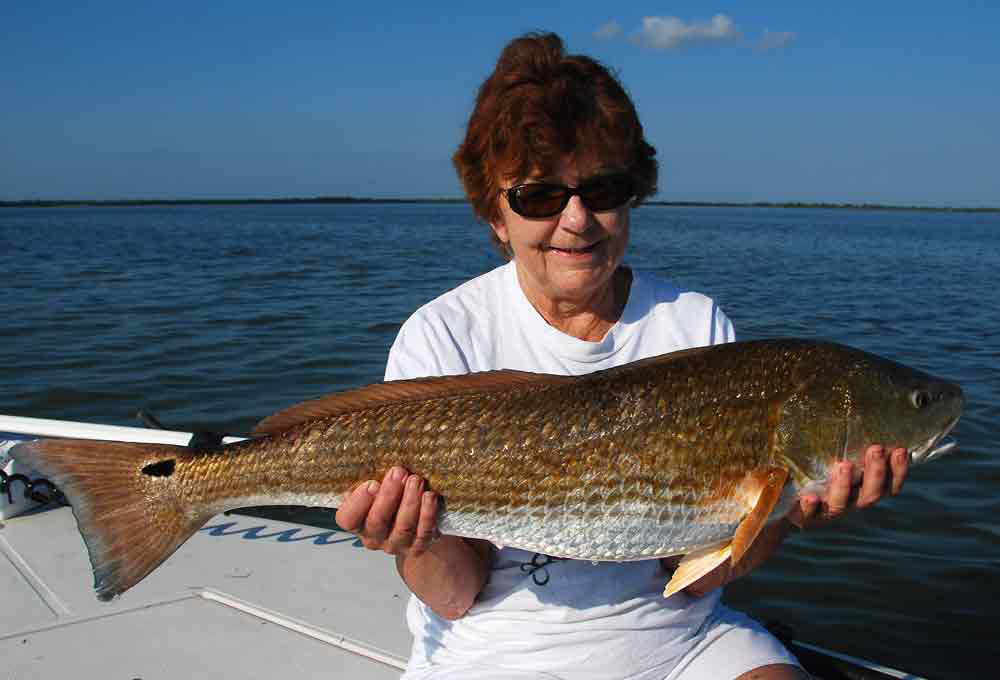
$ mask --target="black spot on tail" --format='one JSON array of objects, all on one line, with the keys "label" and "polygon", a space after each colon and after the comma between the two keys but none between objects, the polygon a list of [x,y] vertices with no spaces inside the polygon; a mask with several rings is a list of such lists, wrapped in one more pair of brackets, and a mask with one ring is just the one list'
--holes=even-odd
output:
[{"label": "black spot on tail", "polygon": [[155,477],[168,477],[173,474],[175,467],[175,459],[169,459],[150,464],[142,468],[142,472],[147,475]]}]

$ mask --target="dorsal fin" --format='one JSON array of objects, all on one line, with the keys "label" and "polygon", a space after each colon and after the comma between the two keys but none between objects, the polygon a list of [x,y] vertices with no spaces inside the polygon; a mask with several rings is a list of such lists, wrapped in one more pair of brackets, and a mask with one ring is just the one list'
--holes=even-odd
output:
[{"label": "dorsal fin", "polygon": [[709,345],[689,348],[652,356],[578,376],[582,380],[598,380],[619,374],[633,372],[660,365],[665,365],[689,357],[698,355],[718,349],[719,345]]},{"label": "dorsal fin", "polygon": [[449,376],[422,378],[385,382],[333,394],[313,400],[302,402],[274,414],[262,420],[253,431],[255,435],[275,434],[287,430],[296,425],[316,419],[330,417],[361,409],[378,407],[396,403],[495,391],[506,389],[516,386],[533,385],[539,387],[559,385],[574,381],[575,377],[526,372],[508,369]]}]

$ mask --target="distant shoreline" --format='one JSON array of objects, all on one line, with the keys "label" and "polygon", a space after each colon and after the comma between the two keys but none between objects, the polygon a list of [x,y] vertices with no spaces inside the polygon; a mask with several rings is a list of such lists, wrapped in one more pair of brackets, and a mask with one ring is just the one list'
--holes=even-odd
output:
[{"label": "distant shoreline", "polygon": [[[273,204],[459,204],[467,202],[460,198],[381,198],[332,196],[334,197],[223,199],[140,199],[118,200],[36,200],[0,201],[0,208],[49,207],[119,207],[193,205],[250,205]],[[978,212],[991,213],[1000,212],[1000,207],[907,206],[900,205],[811,202],[743,202],[683,201],[648,201],[644,204],[674,207],[762,208],[871,210],[937,212]]]}]

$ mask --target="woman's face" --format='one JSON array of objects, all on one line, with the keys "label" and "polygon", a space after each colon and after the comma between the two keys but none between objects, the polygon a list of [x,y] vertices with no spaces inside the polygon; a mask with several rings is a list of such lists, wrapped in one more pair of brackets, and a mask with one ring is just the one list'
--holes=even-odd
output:
[{"label": "woman's face", "polygon": [[[541,296],[550,302],[584,302],[598,298],[611,283],[613,275],[623,258],[629,235],[629,202],[616,209],[604,212],[592,212],[583,205],[579,196],[572,196],[562,212],[552,217],[539,219],[523,217],[512,210],[505,195],[499,198],[500,218],[491,225],[500,240],[511,248],[522,285],[530,297]],[[566,158],[553,176],[531,177],[523,182],[501,182],[505,189],[520,183],[543,182],[575,187],[599,175],[621,172],[620,168],[602,166],[596,163],[579,166],[573,158]]]}]

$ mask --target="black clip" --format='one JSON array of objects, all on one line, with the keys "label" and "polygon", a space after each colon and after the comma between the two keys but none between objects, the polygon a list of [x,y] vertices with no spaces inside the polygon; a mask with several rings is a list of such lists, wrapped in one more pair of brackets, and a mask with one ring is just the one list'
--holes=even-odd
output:
[{"label": "black clip", "polygon": [[523,563],[519,566],[521,570],[531,575],[533,582],[539,586],[546,586],[550,579],[550,575],[546,567],[551,564],[558,561],[563,561],[567,558],[559,558],[541,554],[536,552],[529,563]]},{"label": "black clip", "polygon": [[[13,505],[14,501],[11,485],[15,481],[20,481],[25,487],[24,497],[40,504],[46,504],[52,502],[65,503],[65,497],[53,483],[44,478],[31,479],[21,473],[10,475],[0,469],[0,494],[6,494],[9,503]],[[48,494],[40,492],[38,487],[48,487]]]},{"label": "black clip", "polygon": [[[208,449],[221,447],[226,434],[200,430],[193,432],[187,447],[193,449]],[[165,426],[154,416],[145,410],[141,408],[136,414],[136,418],[140,420],[147,428],[163,430],[170,429]]]}]

